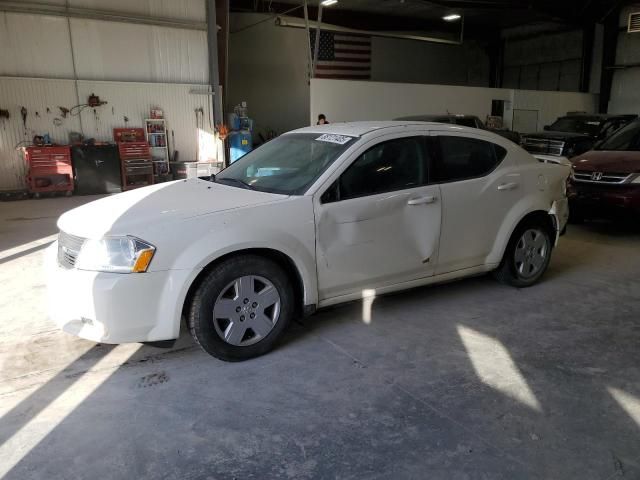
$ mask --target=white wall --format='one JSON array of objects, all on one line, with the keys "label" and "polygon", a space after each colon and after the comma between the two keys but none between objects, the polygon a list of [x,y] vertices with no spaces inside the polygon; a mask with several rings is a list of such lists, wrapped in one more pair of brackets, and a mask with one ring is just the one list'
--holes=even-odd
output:
[{"label": "white wall", "polygon": [[[76,82],[69,80],[0,77],[0,108],[9,110],[11,116],[10,120],[0,120],[0,191],[18,190],[25,187],[24,179],[26,170],[22,156],[14,147],[21,142],[31,140],[35,134],[49,133],[53,141],[63,144],[67,143],[69,132],[83,130],[86,138],[94,138],[99,141],[113,141],[112,129],[116,127],[142,127],[150,109],[156,107],[163,109],[169,131],[175,132],[175,144],[171,143],[171,150],[179,149],[181,161],[196,160],[197,132],[195,109],[204,108],[205,132],[211,133],[209,118],[211,114],[209,96],[190,94],[191,89],[203,90],[200,85],[90,81],[78,81],[77,86],[80,98],[84,99],[93,92],[109,103],[96,109],[86,109],[78,116],[72,116],[62,119],[58,106],[70,107],[76,104]],[[26,129],[20,115],[20,109],[23,105],[28,111]],[[53,122],[54,118],[61,118],[63,124],[57,128]],[[124,116],[128,116],[129,122],[125,125]]]},{"label": "white wall", "polygon": [[538,91],[532,90],[513,90],[513,110],[533,110],[538,111],[538,124],[537,129],[540,130],[546,125],[550,124],[560,116],[566,115],[568,111],[583,111],[589,113],[597,112],[598,106],[598,95],[573,92]]},{"label": "white wall", "polygon": [[337,122],[367,120],[389,120],[402,116],[424,114],[461,113],[475,115],[483,119],[491,113],[491,103],[492,99],[511,101],[512,91],[505,89],[497,89],[470,87],[353,81],[313,79],[311,83],[311,96],[310,121],[314,120],[319,113],[324,113],[330,122]]},{"label": "white wall", "polygon": [[[484,120],[491,112],[491,100],[507,100],[513,109],[529,109],[538,110],[538,129],[570,111],[581,111],[594,112],[597,106],[597,95],[568,92],[550,92],[439,85],[429,85],[333,80],[313,79],[311,83],[310,114],[309,122],[313,122],[319,113],[324,113],[330,122],[339,122],[365,120],[388,120],[402,116],[424,114],[461,113],[475,115]],[[505,117],[505,127],[510,128],[512,118],[509,112]]]}]

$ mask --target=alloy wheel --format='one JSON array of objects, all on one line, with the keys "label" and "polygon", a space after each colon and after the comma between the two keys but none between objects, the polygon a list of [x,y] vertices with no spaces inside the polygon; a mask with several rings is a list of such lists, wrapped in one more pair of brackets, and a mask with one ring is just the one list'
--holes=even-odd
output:
[{"label": "alloy wheel", "polygon": [[536,276],[545,266],[549,252],[549,241],[547,236],[541,229],[528,229],[521,236],[516,245],[514,255],[515,268],[518,274],[521,278],[528,279]]},{"label": "alloy wheel", "polygon": [[255,344],[266,337],[272,330],[279,319],[281,307],[281,300],[277,289],[269,280],[261,276],[247,275],[238,278],[228,284],[222,291],[216,300],[213,310],[213,321],[215,329],[220,338],[230,345],[239,346],[247,346]]}]

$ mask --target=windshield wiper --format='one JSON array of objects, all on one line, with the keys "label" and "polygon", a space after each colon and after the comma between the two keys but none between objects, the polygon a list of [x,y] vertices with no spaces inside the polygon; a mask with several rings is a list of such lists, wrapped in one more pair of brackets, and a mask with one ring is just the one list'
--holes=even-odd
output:
[{"label": "windshield wiper", "polygon": [[216,176],[215,181],[215,182],[219,183],[228,182],[238,186],[245,189],[255,190],[255,188],[251,185],[241,180],[229,177],[221,178],[217,178]]}]

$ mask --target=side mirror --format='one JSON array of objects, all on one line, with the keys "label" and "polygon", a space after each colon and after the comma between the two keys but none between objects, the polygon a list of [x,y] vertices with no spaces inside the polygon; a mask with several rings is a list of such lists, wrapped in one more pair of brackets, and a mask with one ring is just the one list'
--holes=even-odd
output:
[{"label": "side mirror", "polygon": [[550,125],[545,125],[543,128],[543,130],[548,131],[550,130]]}]

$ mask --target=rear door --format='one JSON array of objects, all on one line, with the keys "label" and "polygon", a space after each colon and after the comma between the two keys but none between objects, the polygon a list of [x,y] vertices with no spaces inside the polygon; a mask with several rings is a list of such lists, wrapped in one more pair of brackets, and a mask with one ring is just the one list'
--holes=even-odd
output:
[{"label": "rear door", "polygon": [[364,145],[327,184],[314,201],[317,240],[316,244],[318,283],[320,300],[351,294],[433,275],[436,265],[441,218],[440,193],[439,185],[428,185],[428,155],[425,146],[425,132],[384,136]]},{"label": "rear door", "polygon": [[509,211],[521,196],[521,178],[514,160],[506,155],[507,150],[481,136],[467,133],[447,132],[433,132],[437,151],[433,174],[434,180],[440,184],[442,204],[442,222],[437,274],[483,265],[495,242],[499,231]]}]

